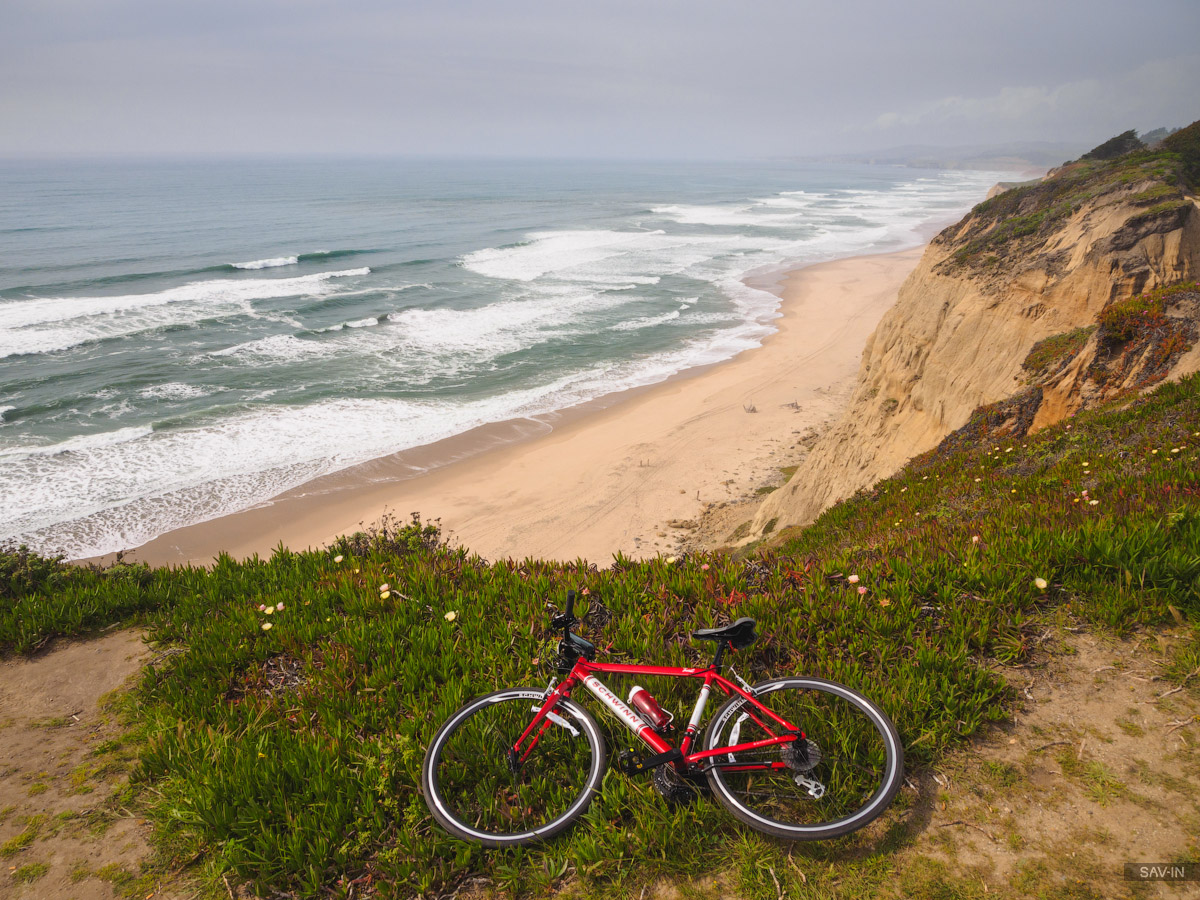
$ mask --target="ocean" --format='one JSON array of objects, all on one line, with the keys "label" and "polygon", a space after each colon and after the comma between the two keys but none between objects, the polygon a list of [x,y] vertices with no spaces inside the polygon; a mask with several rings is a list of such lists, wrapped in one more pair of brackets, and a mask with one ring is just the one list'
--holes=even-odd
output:
[{"label": "ocean", "polygon": [[742,282],[749,273],[919,245],[931,226],[956,219],[1011,173],[919,170],[855,164],[314,160],[0,162],[0,541],[79,558],[137,546],[170,530],[255,506],[315,477],[494,422],[538,416],[730,358],[769,335],[779,300]]}]

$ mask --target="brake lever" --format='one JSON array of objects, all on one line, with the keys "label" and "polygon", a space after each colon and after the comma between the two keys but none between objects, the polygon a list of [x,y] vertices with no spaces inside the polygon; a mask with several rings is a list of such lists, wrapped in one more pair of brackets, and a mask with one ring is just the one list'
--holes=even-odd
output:
[{"label": "brake lever", "polygon": [[574,616],[564,613],[560,613],[552,618],[551,623],[552,628],[566,631],[578,624],[580,620]]}]

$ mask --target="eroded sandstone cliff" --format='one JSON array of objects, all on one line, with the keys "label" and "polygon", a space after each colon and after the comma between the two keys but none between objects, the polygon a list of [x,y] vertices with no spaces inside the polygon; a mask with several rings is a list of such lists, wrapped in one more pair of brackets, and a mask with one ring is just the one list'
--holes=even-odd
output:
[{"label": "eroded sandstone cliff", "polygon": [[[889,474],[966,424],[976,409],[1023,394],[1024,427],[1037,429],[1069,415],[1082,405],[1147,379],[1147,365],[1160,364],[1151,381],[1200,369],[1200,352],[1180,343],[1168,356],[1125,361],[1121,376],[1096,380],[1097,358],[1114,353],[1111,339],[1096,331],[1097,316],[1106,308],[1154,289],[1200,276],[1200,208],[1190,155],[1200,133],[1199,123],[1186,128],[1174,147],[1100,164],[1080,163],[1062,168],[1041,183],[1012,189],[990,199],[935,238],[864,349],[857,386],[844,417],[821,440],[785,486],[767,497],[751,525],[751,538],[812,520],[826,507]],[[1063,367],[1039,374],[1037,392],[1029,393],[1030,372],[1022,367],[1035,345],[1054,336],[1086,328]],[[1166,309],[1166,316],[1196,317],[1193,306],[1186,301]]]}]

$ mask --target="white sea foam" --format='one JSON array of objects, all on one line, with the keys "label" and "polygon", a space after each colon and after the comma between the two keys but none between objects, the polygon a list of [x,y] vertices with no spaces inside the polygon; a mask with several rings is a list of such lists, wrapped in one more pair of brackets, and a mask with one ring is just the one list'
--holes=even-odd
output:
[{"label": "white sea foam", "polygon": [[16,409],[16,406],[6,405],[4,406],[0,406],[0,424],[4,424],[6,421],[6,417],[5,419],[7,413]]},{"label": "white sea foam", "polygon": [[145,399],[160,399],[171,400],[192,399],[207,396],[213,393],[212,389],[205,388],[180,382],[170,382],[141,389],[138,395]]},{"label": "white sea foam", "polygon": [[617,323],[608,327],[610,331],[634,331],[657,326],[680,318],[680,310],[671,310],[673,311],[657,316],[642,317]]},{"label": "white sea foam", "polygon": [[691,342],[676,351],[648,359],[618,364],[603,364],[561,377],[547,384],[468,403],[344,399],[326,401],[300,408],[283,406],[242,413],[198,428],[156,432],[140,428],[74,439],[51,446],[6,451],[0,474],[0,535],[15,537],[35,547],[81,557],[137,545],[168,530],[247,508],[308,480],[362,461],[440,439],[489,422],[547,413],[606,393],[661,381],[686,366],[718,361],[755,344],[765,332],[746,328]]},{"label": "white sea foam", "polygon": [[272,363],[297,361],[332,356],[337,352],[336,347],[319,340],[305,339],[287,334],[279,334],[247,342],[213,352],[209,355],[216,357],[234,357],[251,364],[260,360]]},{"label": "white sea foam", "polygon": [[107,432],[101,432],[78,436],[54,443],[17,448],[10,448],[0,451],[0,458],[53,457],[72,454],[87,453],[128,443],[150,435],[153,430],[148,426],[134,426]]},{"label": "white sea foam", "polygon": [[0,357],[53,352],[96,340],[118,337],[237,312],[253,315],[253,301],[296,296],[323,296],[335,291],[334,280],[368,275],[370,268],[353,269],[286,278],[234,279],[205,280],[152,293],[111,296],[41,298],[0,303]]},{"label": "white sea foam", "polygon": [[246,262],[236,263],[230,263],[232,268],[245,270],[255,270],[269,268],[279,267],[298,264],[299,260],[298,256],[289,256],[263,259]]}]

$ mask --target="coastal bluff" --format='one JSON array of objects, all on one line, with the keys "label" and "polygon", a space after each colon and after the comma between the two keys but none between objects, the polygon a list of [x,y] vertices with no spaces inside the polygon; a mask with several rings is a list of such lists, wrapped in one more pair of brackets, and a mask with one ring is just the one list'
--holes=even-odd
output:
[{"label": "coastal bluff", "polygon": [[[809,524],[827,507],[891,474],[971,421],[981,408],[992,408],[992,428],[978,432],[1019,436],[1060,421],[1086,405],[1200,370],[1196,325],[1200,318],[1196,293],[1181,292],[1157,299],[1158,338],[1122,346],[1116,313],[1159,289],[1200,277],[1200,121],[1176,133],[1158,148],[1103,162],[1078,161],[1059,168],[1040,181],[996,193],[933,240],[864,348],[855,390],[840,420],[816,443],[786,485],[768,496],[752,521],[748,539],[763,538],[786,526]],[[1033,364],[1035,347],[1057,350],[1040,368]]]}]

